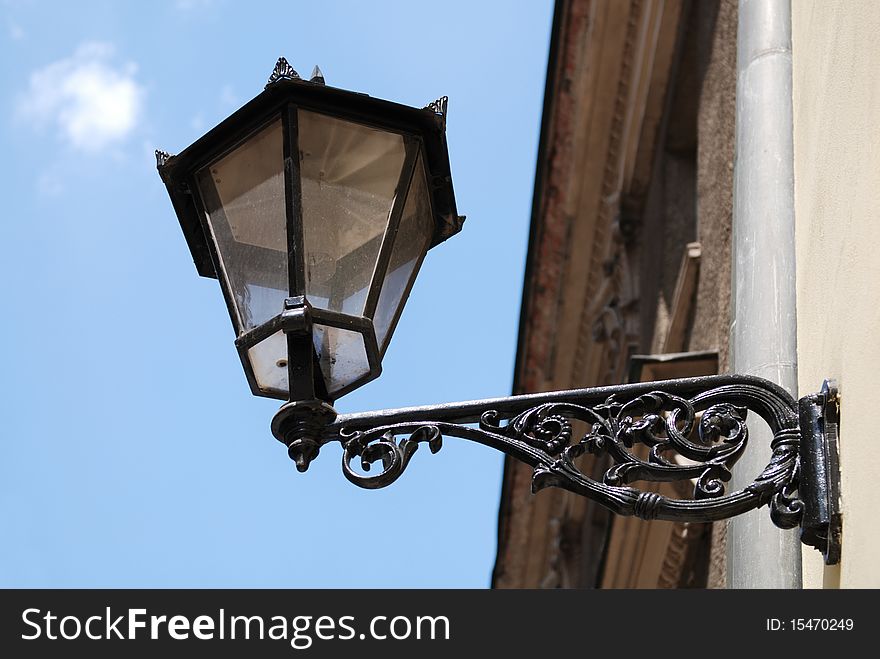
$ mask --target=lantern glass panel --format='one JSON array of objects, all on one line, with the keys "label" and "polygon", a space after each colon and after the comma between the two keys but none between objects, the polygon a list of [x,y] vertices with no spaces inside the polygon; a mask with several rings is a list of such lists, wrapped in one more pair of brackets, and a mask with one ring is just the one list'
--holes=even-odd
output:
[{"label": "lantern glass panel", "polygon": [[196,181],[208,218],[208,223],[218,252],[220,267],[233,300],[241,332],[261,324],[280,313],[288,293],[287,247],[283,160],[282,125],[279,118],[246,140],[241,146],[196,173]]},{"label": "lantern glass panel", "polygon": [[287,395],[289,388],[288,370],[287,366],[288,348],[286,335],[282,331],[278,331],[250,348],[247,353],[258,388],[265,393]]},{"label": "lantern glass panel", "polygon": [[303,235],[305,263],[305,294],[313,306],[359,316],[363,315],[365,302],[405,158],[404,141],[402,135],[299,109],[298,116],[298,134],[301,163]]},{"label": "lantern glass panel", "polygon": [[422,260],[429,246],[434,224],[423,162],[420,154],[417,160],[412,180],[398,229],[395,236],[389,264],[385,274],[374,317],[374,326],[378,343],[383,354],[387,345],[395,323]]},{"label": "lantern glass panel", "polygon": [[370,368],[363,335],[359,332],[316,324],[313,328],[313,338],[322,373],[331,396],[344,387],[369,373]]}]

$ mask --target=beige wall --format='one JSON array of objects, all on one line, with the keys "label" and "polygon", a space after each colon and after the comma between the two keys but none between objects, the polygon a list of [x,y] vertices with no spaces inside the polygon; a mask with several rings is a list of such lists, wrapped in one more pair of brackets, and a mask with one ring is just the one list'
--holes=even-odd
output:
[{"label": "beige wall", "polygon": [[824,570],[819,553],[809,547],[804,549],[804,586],[811,587],[880,587],[880,561],[876,561],[880,540],[880,518],[872,492],[880,483],[880,452],[877,447],[876,404],[880,372],[880,3],[875,0],[792,0],[795,191],[797,242],[798,336],[799,384],[801,396],[817,390],[826,376],[838,379],[841,393],[841,464],[844,525],[841,566]]}]

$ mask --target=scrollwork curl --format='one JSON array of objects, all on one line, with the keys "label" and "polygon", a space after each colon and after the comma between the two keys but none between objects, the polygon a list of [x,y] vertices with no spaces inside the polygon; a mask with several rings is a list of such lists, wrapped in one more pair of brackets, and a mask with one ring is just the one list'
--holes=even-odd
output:
[{"label": "scrollwork curl", "polygon": [[[402,474],[420,443],[427,443],[432,453],[437,453],[442,448],[442,437],[438,428],[428,423],[415,428],[404,438],[398,441],[395,429],[378,429],[369,432],[339,433],[344,444],[343,461],[343,472],[350,482],[368,489],[378,489],[391,484]],[[359,457],[363,471],[370,471],[374,464],[381,461],[383,467],[379,473],[366,475],[360,474],[352,468],[352,461]]]}]

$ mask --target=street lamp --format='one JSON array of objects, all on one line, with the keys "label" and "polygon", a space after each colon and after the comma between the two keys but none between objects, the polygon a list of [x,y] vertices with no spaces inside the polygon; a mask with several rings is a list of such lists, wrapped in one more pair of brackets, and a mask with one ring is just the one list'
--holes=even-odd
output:
[{"label": "street lamp", "polygon": [[[418,109],[327,86],[317,66],[307,82],[283,58],[278,61],[263,92],[178,155],[157,151],[157,162],[200,275],[219,279],[237,337],[236,346],[253,394],[287,400],[272,420],[273,435],[285,444],[299,471],[305,471],[324,444],[337,440],[343,445],[343,472],[350,481],[365,488],[385,487],[401,475],[420,442],[437,451],[445,434],[489,445],[533,467],[533,491],[553,485],[596,500],[616,513],[644,518],[706,522],[725,519],[767,504],[774,523],[783,528],[801,527],[801,541],[822,550],[828,563],[838,562],[841,521],[837,461],[837,391],[829,382],[820,393],[796,401],[776,384],[751,376],[725,375],[546,393],[337,416],[333,401],[375,378],[426,251],[461,230],[464,218],[457,215],[445,136],[446,98]],[[748,487],[730,494],[725,489],[733,466],[747,447],[749,410],[764,420],[773,432],[771,461]],[[694,498],[681,500],[630,486],[640,481],[691,481]],[[577,460],[586,453],[608,455],[613,463],[600,483],[581,472]],[[380,463],[379,473],[367,474],[352,467],[357,458],[365,472]],[[585,428],[580,439],[573,435],[576,425]]]}]

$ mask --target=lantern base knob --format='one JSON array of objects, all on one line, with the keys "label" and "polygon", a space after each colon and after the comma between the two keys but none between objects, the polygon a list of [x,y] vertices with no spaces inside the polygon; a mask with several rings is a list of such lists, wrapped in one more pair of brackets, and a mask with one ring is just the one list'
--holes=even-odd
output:
[{"label": "lantern base knob", "polygon": [[273,418],[271,426],[273,435],[288,447],[288,455],[294,461],[299,472],[305,472],[312,460],[316,458],[323,440],[324,429],[335,420],[337,414],[334,408],[321,400],[309,400],[307,401],[291,401],[282,406]]},{"label": "lantern base knob", "polygon": [[311,439],[304,438],[293,441],[288,447],[288,456],[295,462],[297,470],[301,473],[307,471],[311,461],[315,459],[319,453],[319,444]]}]

